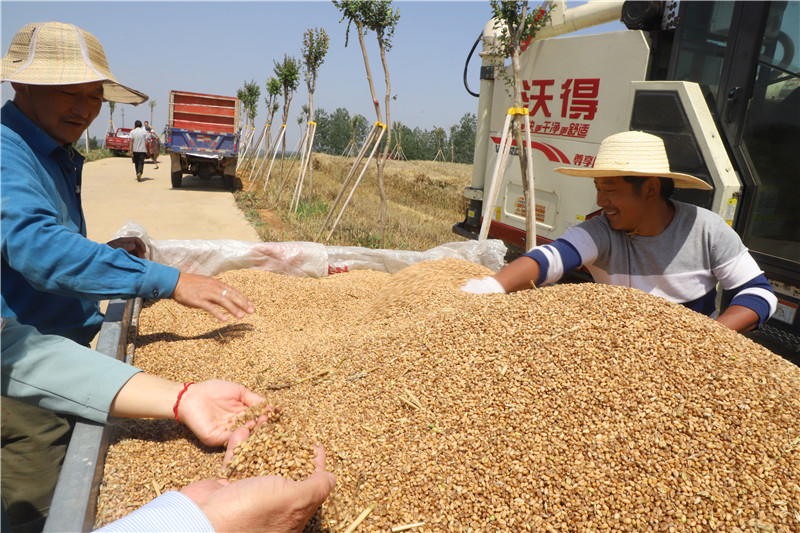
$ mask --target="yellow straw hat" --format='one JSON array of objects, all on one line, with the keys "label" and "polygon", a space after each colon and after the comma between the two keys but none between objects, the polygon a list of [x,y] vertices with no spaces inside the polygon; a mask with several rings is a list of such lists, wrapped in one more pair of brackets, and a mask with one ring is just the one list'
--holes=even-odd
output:
[{"label": "yellow straw hat", "polygon": [[640,131],[628,131],[609,136],[601,142],[593,168],[575,167],[560,167],[553,170],[562,174],[579,177],[654,176],[673,179],[675,188],[690,188],[706,190],[711,190],[713,187],[701,179],[687,174],[671,172],[667,155],[663,141],[660,137]]},{"label": "yellow straw hat", "polygon": [[122,85],[116,80],[111,72],[103,49],[99,41],[91,34],[73,25],[59,22],[30,23],[20,29],[14,37],[7,53],[2,59],[1,80],[31,85],[67,85],[103,81],[104,100],[113,102],[139,104],[149,99],[147,95]]}]

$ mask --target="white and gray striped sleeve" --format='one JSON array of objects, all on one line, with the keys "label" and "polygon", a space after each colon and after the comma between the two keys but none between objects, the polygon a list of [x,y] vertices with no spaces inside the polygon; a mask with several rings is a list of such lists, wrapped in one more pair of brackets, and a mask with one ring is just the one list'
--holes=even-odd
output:
[{"label": "white and gray striped sleeve", "polygon": [[165,493],[128,515],[96,531],[106,533],[138,532],[143,533],[163,533],[214,532],[213,526],[197,505],[188,496],[176,491],[170,491]]}]

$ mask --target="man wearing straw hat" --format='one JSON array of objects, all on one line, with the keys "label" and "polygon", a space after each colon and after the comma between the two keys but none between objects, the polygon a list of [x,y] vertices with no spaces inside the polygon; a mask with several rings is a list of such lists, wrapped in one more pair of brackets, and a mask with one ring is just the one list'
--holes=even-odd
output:
[{"label": "man wearing straw hat", "polygon": [[[50,22],[25,25],[15,36],[2,62],[2,81],[9,81],[16,92],[14,100],[4,104],[0,116],[0,184],[2,196],[0,250],[2,257],[2,315],[37,328],[41,333],[62,335],[86,346],[98,332],[103,317],[97,302],[114,297],[172,298],[185,306],[202,308],[224,322],[228,318],[217,306],[240,318],[254,310],[249,300],[238,291],[210,277],[182,273],[174,268],[142,259],[146,248],[139,238],[122,238],[103,245],[88,240],[80,199],[83,158],[72,147],[100,111],[103,101],[137,104],[147,101],[147,95],[119,84],[110,71],[102,46],[93,35],[69,24]],[[2,431],[2,496],[17,531],[40,529],[49,504],[71,429],[68,419],[3,398]]]},{"label": "man wearing straw hat", "polygon": [[645,292],[663,297],[706,315],[715,316],[716,283],[732,294],[730,305],[716,320],[739,332],[752,330],[769,318],[776,308],[777,300],[768,281],[735,232],[716,214],[693,205],[669,199],[674,188],[712,189],[710,185],[695,176],[671,172],[662,138],[644,132],[628,131],[609,136],[602,141],[593,168],[563,167],[555,169],[559,173],[571,176],[594,178],[601,215],[577,225],[551,244],[537,247],[506,266],[493,276],[468,281],[461,290],[474,293],[506,293],[556,282],[566,273],[582,266],[587,268],[596,282],[637,288]]}]

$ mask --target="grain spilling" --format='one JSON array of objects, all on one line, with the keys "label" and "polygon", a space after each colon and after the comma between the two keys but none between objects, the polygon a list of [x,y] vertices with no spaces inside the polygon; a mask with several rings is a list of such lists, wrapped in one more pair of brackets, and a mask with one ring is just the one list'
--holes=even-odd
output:
[{"label": "grain spilling", "polygon": [[[471,295],[458,290],[465,280],[487,274],[483,267],[454,259],[417,264],[393,275],[362,270],[313,280],[253,271],[228,272],[220,278],[251,298],[256,314],[222,326],[207,314],[163,300],[142,309],[134,363],[145,371],[178,381],[224,379],[241,383],[281,408],[279,420],[264,424],[237,454],[243,475],[261,472],[274,449],[285,467],[289,459],[313,469],[313,443],[325,446],[328,469],[337,476],[337,486],[306,530],[343,532],[363,515],[356,531],[559,531],[800,531],[800,370],[764,348],[702,315],[633,289],[593,284],[567,284],[504,295]],[[107,459],[95,526],[106,524],[156,496],[156,491],[175,490],[190,482],[219,475],[224,450],[204,447],[182,426],[172,421],[124,421],[119,424]]]}]

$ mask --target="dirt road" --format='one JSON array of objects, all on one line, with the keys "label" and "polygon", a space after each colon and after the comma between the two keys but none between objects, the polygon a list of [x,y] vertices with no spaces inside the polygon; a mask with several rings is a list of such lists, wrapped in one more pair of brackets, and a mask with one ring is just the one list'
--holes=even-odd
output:
[{"label": "dirt road", "polygon": [[89,238],[97,242],[107,242],[128,220],[141,224],[153,239],[229,239],[253,241],[260,240],[257,233],[238,208],[230,191],[224,189],[220,176],[204,181],[194,176],[184,176],[182,188],[176,189],[171,188],[169,157],[162,155],[157,170],[149,159],[145,165],[142,182],[136,182],[132,160],[127,157],[114,157],[86,163],[83,174],[82,199]]}]

